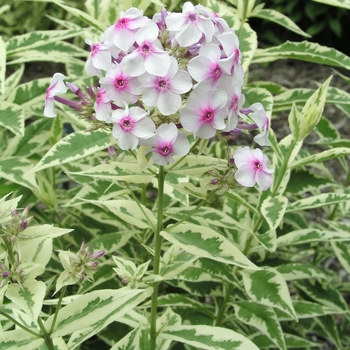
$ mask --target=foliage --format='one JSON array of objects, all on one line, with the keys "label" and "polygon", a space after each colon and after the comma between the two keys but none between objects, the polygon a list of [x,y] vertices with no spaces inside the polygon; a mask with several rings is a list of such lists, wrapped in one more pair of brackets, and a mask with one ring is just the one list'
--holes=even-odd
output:
[{"label": "foliage", "polygon": [[[337,50],[306,41],[285,43],[265,49],[258,48],[257,35],[246,20],[255,16],[275,22],[307,38],[306,34],[285,15],[256,4],[254,0],[225,2],[209,0],[206,6],[227,20],[239,38],[245,76],[244,93],[247,104],[262,103],[273,127],[274,121],[287,110],[290,134],[279,140],[270,129],[270,147],[263,150],[272,160],[274,183],[267,191],[232,184],[233,168],[227,148],[234,154],[238,147],[234,141],[190,139],[193,153],[163,167],[149,161],[142,147],[132,152],[122,152],[108,128],[84,131],[92,127],[88,119],[78,118],[76,112],[64,105],[57,106],[58,118],[45,118],[43,114],[45,94],[51,80],[45,77],[20,84],[26,62],[51,62],[63,64],[70,83],[87,86],[95,82],[84,70],[84,62],[89,54],[80,44],[86,37],[98,43],[105,29],[114,22],[120,11],[135,5],[151,13],[162,10],[159,1],[85,1],[86,11],[73,8],[62,1],[49,2],[79,21],[56,20],[62,29],[29,32],[0,40],[0,195],[0,229],[2,242],[0,250],[1,349],[51,349],[100,348],[113,349],[285,349],[289,348],[308,349],[330,344],[338,349],[350,347],[348,299],[350,292],[348,276],[350,272],[349,229],[349,141],[342,137],[324,109],[325,104],[334,106],[350,117],[350,94],[333,86],[331,76],[314,90],[303,88],[291,89],[266,81],[250,82],[248,73],[251,63],[265,63],[286,58],[328,65],[337,69],[350,70],[350,58]],[[306,141],[311,134],[315,138],[311,148]],[[111,145],[118,149],[116,154],[107,151]],[[336,172],[329,164],[336,164]]]}]

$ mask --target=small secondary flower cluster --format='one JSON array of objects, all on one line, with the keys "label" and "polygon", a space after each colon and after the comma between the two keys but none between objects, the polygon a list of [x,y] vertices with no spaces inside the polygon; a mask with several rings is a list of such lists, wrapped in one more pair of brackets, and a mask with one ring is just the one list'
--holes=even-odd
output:
[{"label": "small secondary flower cluster", "polygon": [[[261,133],[255,136],[254,140],[261,146],[268,145],[269,120],[261,103],[255,103],[248,108],[243,109],[245,98],[242,92],[244,77],[238,39],[233,29],[229,28],[225,20],[202,6],[185,2],[181,13],[171,13],[164,9],[149,19],[140,10],[133,8],[121,13],[120,17],[113,25],[106,29],[100,43],[94,43],[86,38],[86,42],[90,47],[90,54],[84,67],[90,75],[100,77],[98,87],[88,87],[86,95],[75,85],[71,83],[64,84],[64,75],[56,72],[46,93],[46,103],[44,116],[55,117],[54,100],[64,103],[77,110],[82,117],[88,117],[96,129],[109,124],[121,150],[135,149],[139,145],[148,146],[155,163],[163,165],[173,162],[173,156],[184,156],[191,150],[187,135],[192,132],[195,138],[210,139],[217,134],[229,138],[234,138],[245,129],[260,129]],[[57,95],[67,93],[67,87],[79,97],[79,101],[70,101]],[[248,115],[254,124],[248,124]]]}]

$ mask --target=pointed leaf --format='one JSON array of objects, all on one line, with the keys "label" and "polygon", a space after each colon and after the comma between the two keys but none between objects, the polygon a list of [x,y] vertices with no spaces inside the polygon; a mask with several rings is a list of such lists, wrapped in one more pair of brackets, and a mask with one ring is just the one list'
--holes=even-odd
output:
[{"label": "pointed leaf", "polygon": [[186,251],[194,255],[211,259],[217,261],[234,265],[237,265],[243,268],[256,270],[260,269],[244,256],[244,254],[233,244],[226,238],[218,233],[218,232],[206,227],[190,224],[181,224],[172,229],[168,228],[169,232],[164,230],[160,233],[165,239],[174,244],[177,245]]},{"label": "pointed leaf", "polygon": [[0,37],[0,97],[5,95],[5,87],[6,69],[6,47],[4,42],[1,36]]},{"label": "pointed leaf", "polygon": [[1,116],[0,121],[0,125],[14,133],[16,135],[23,136],[24,132],[24,122],[25,116],[23,108],[19,105],[4,101],[0,104],[0,114]]},{"label": "pointed leaf", "polygon": [[170,326],[163,329],[159,336],[160,338],[173,340],[199,348],[209,350],[228,350],[241,349],[258,350],[258,348],[247,338],[238,333],[226,328],[195,325],[192,326],[188,325],[181,325],[177,326]]},{"label": "pointed leaf", "polygon": [[134,329],[125,336],[119,341],[115,344],[114,344],[110,350],[131,350],[140,349],[141,328],[138,328]]},{"label": "pointed leaf", "polygon": [[22,329],[16,329],[16,330],[1,332],[0,343],[0,348],[3,350],[37,350],[45,342],[43,338],[39,338],[34,336]]},{"label": "pointed leaf", "polygon": [[91,132],[77,132],[70,134],[61,140],[52,147],[39,162],[32,171],[37,171],[62,164],[73,162],[86,157],[108,147],[110,144],[110,134],[100,130],[98,130]]},{"label": "pointed leaf", "polygon": [[277,196],[279,197],[267,197],[263,202],[261,206],[261,212],[268,224],[271,230],[272,229],[276,229],[282,221],[284,217],[284,214],[288,204],[288,200],[287,198],[282,196]]}]

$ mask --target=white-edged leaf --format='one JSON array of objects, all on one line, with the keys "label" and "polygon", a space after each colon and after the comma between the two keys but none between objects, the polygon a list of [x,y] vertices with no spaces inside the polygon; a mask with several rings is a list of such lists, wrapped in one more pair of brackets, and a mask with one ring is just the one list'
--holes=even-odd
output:
[{"label": "white-edged leaf", "polygon": [[238,333],[226,328],[201,325],[179,325],[177,326],[171,326],[165,327],[159,335],[160,338],[176,341],[199,348],[209,350],[228,350],[241,349],[258,350],[255,344],[250,341],[249,339]]},{"label": "white-edged leaf", "polygon": [[276,229],[279,225],[283,219],[285,211],[287,207],[288,203],[288,199],[284,196],[272,197],[268,196],[263,202],[261,206],[261,212],[268,224],[271,230],[272,229]]},{"label": "white-edged leaf", "polygon": [[172,229],[168,228],[169,231],[161,231],[161,235],[168,241],[180,247],[187,252],[199,257],[207,258],[225,263],[239,266],[246,269],[258,270],[260,268],[255,265],[232,243],[218,232],[206,227],[190,224],[181,224]]},{"label": "white-edged leaf", "polygon": [[110,145],[110,134],[100,130],[98,130],[91,132],[76,132],[68,135],[53,146],[44,156],[35,167],[32,171],[37,171],[62,164],[73,162],[86,157],[96,152],[106,148]]},{"label": "white-edged leaf", "polygon": [[[37,350],[45,342],[43,338],[38,338],[24,330],[19,328],[19,329],[9,331],[1,332],[0,343],[0,348],[3,350]],[[35,328],[34,331],[38,331]]]},{"label": "white-edged leaf", "polygon": [[280,25],[302,36],[306,37],[310,37],[310,35],[305,32],[293,22],[290,18],[279,12],[275,10],[271,9],[259,9],[255,14],[254,10],[251,16],[251,17],[255,17],[260,18],[267,21],[271,21]]},{"label": "white-edged leaf", "polygon": [[313,1],[324,4],[332,6],[334,6],[347,9],[350,10],[350,1],[348,0],[313,0]]},{"label": "white-edged leaf", "polygon": [[297,316],[294,309],[288,287],[284,278],[276,269],[267,266],[264,270],[254,271],[242,270],[241,273],[246,292],[252,300],[263,305],[276,308],[286,313],[297,320]]},{"label": "white-edged leaf", "polygon": [[284,338],[283,331],[280,324],[275,312],[273,308],[260,304],[256,303],[252,301],[239,301],[235,303],[234,302],[233,306],[235,310],[235,314],[238,319],[244,323],[254,327],[258,329],[262,333],[268,337],[278,348],[278,349],[285,350],[286,346]]},{"label": "white-edged leaf", "polygon": [[44,225],[30,226],[26,228],[23,232],[23,236],[21,239],[27,240],[36,239],[40,237],[43,238],[53,238],[61,236],[74,230],[70,229],[65,229],[52,226],[54,225],[45,224]]},{"label": "white-edged leaf", "polygon": [[348,242],[337,242],[333,241],[332,240],[331,245],[336,255],[338,260],[347,273],[350,274],[350,246]]},{"label": "white-edged leaf", "polygon": [[4,42],[1,36],[0,37],[0,97],[5,95],[5,87],[6,69],[6,47]]},{"label": "white-edged leaf", "polygon": [[20,196],[10,199],[6,200],[6,198],[10,196],[10,194],[8,194],[0,198],[0,224],[2,224],[10,220],[14,217],[11,215],[12,211],[16,209],[19,201],[21,200],[22,196]]},{"label": "white-edged leaf", "polygon": [[257,49],[258,45],[257,33],[253,30],[247,22],[240,28],[240,30],[236,33],[239,33],[239,47],[242,54],[242,65],[244,72],[248,72],[248,69],[254,56],[255,50]]},{"label": "white-edged leaf", "polygon": [[291,212],[303,210],[313,209],[325,206],[329,206],[335,204],[347,203],[350,199],[350,194],[332,193],[323,193],[318,195],[317,195],[302,199],[301,199],[289,204],[287,207],[286,212]]},{"label": "white-edged leaf", "polygon": [[282,274],[285,280],[288,281],[299,279],[319,278],[327,280],[335,276],[328,269],[323,269],[315,265],[308,263],[290,263],[288,264],[282,264],[276,267],[277,271]]},{"label": "white-edged leaf", "polygon": [[[152,288],[138,290],[138,289],[131,290],[127,288],[123,288],[116,290],[111,290],[107,289],[94,291],[81,296],[70,303],[59,311],[52,336],[55,337],[63,336],[79,330],[90,330],[85,335],[89,334],[89,337],[129,311],[152,294]],[[47,320],[45,324],[47,329],[50,329],[54,315],[52,315]]]},{"label": "white-edged leaf", "polygon": [[1,117],[0,120],[0,125],[14,133],[15,135],[24,136],[24,124],[25,116],[24,109],[20,106],[16,104],[4,101],[2,101],[0,107],[0,113]]},{"label": "white-edged leaf", "polygon": [[285,43],[277,46],[265,49],[256,49],[252,63],[271,62],[280,59],[285,59],[289,58],[293,59],[297,59],[305,61],[337,67],[341,67],[346,69],[350,69],[350,57],[335,49],[319,45],[319,44],[307,41],[297,42],[286,41]]},{"label": "white-edged leaf", "polygon": [[295,301],[294,300],[293,305],[298,317],[298,319],[309,318],[315,318],[319,316],[323,316],[329,314],[338,314],[345,313],[348,311],[344,310],[342,312],[337,308],[335,308],[308,301]]},{"label": "white-edged leaf", "polygon": [[141,330],[140,328],[136,328],[131,331],[119,341],[115,344],[114,344],[110,350],[131,350],[140,349],[140,344]]},{"label": "white-edged leaf", "polygon": [[24,310],[28,316],[30,316],[33,322],[36,323],[42,307],[42,303],[44,299],[46,291],[46,286],[44,282],[31,279],[26,279],[21,285],[14,283],[9,285],[6,293],[6,297],[10,299],[14,304],[20,307],[20,309]]}]

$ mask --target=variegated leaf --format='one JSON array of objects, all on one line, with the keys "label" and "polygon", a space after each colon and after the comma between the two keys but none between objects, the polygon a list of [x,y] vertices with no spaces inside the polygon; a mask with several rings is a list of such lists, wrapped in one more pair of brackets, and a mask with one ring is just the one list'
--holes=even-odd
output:
[{"label": "variegated leaf", "polygon": [[124,246],[135,233],[135,232],[131,231],[115,232],[109,233],[105,233],[92,240],[89,242],[89,246],[94,250],[101,250],[103,249],[106,253],[107,254],[118,251],[120,248]]},{"label": "variegated leaf", "polygon": [[70,229],[65,229],[52,226],[54,225],[45,224],[44,225],[30,226],[26,228],[23,232],[23,237],[20,239],[28,240],[40,238],[53,238],[61,236],[74,230]]},{"label": "variegated leaf", "polygon": [[[81,296],[73,301],[68,305],[60,309],[52,336],[55,337],[63,336],[80,330],[84,331],[80,335],[84,340],[88,338],[105,327],[110,323],[116,320],[127,312],[131,310],[137,305],[152,294],[152,288],[138,290],[138,289],[131,290],[127,288],[123,288],[116,290],[109,290],[107,289],[94,291]],[[54,316],[52,314],[45,323],[46,328],[50,329]],[[69,341],[68,347],[74,345]]]},{"label": "variegated leaf", "polygon": [[288,204],[288,200],[286,197],[282,196],[277,196],[279,197],[267,197],[263,202],[261,206],[261,212],[268,224],[271,230],[272,229],[276,229],[282,221],[284,216],[284,214]]},{"label": "variegated leaf", "polygon": [[0,104],[0,112],[1,116],[0,121],[0,125],[14,133],[16,135],[22,137],[24,133],[24,124],[25,116],[24,109],[20,106],[16,104],[4,101]]},{"label": "variegated leaf", "polygon": [[246,99],[246,100],[245,104],[248,106],[252,104],[257,102],[261,102],[263,105],[267,116],[271,119],[273,107],[274,103],[272,94],[267,90],[262,88],[244,88],[242,91]]},{"label": "variegated leaf", "polygon": [[282,275],[275,269],[267,266],[264,270],[254,271],[242,270],[241,272],[245,289],[249,297],[254,301],[263,305],[273,307],[281,310],[297,320],[297,316],[294,309],[288,287]]},{"label": "variegated leaf", "polygon": [[288,281],[299,279],[319,278],[327,280],[333,278],[334,274],[327,269],[323,269],[315,265],[306,263],[292,263],[288,264],[283,264],[276,267],[277,271],[282,274],[285,280]]},{"label": "variegated leaf", "polygon": [[282,26],[293,32],[305,37],[310,37],[310,35],[305,32],[298,26],[288,17],[284,15],[284,14],[272,9],[259,9],[259,11],[253,11],[251,15],[251,17],[255,17],[260,18],[264,20],[273,22],[278,24]]},{"label": "variegated leaf", "polygon": [[37,320],[41,310],[46,291],[46,286],[44,282],[31,279],[26,279],[21,285],[13,283],[9,285],[6,293],[6,297],[10,299],[13,303],[26,312],[26,314],[30,316],[33,322],[37,323]]},{"label": "variegated leaf", "polygon": [[129,224],[137,227],[142,229],[147,228],[152,228],[156,227],[156,223],[157,221],[154,215],[148,208],[141,204],[138,204],[131,200],[107,200],[105,201],[88,201],[91,203],[97,205],[102,206],[106,208],[116,215],[121,219]]},{"label": "variegated leaf", "polygon": [[299,159],[290,164],[290,168],[294,168],[310,164],[323,162],[334,158],[345,156],[350,154],[350,148],[346,147],[336,147],[325,151],[308,156],[304,158]]},{"label": "variegated leaf", "polygon": [[134,162],[122,161],[124,162],[116,162],[104,163],[88,169],[84,171],[74,172],[68,172],[68,174],[80,175],[92,177],[112,180],[119,181],[124,181],[130,183],[150,183],[155,176],[149,173],[144,173],[140,172],[139,165]]},{"label": "variegated leaf", "polygon": [[238,203],[241,205],[245,206],[247,208],[253,213],[258,216],[260,214],[254,206],[249,203],[246,199],[239,195],[237,191],[230,190],[225,192],[225,196]]},{"label": "variegated leaf", "polygon": [[242,65],[244,72],[248,72],[250,64],[251,64],[256,48],[257,50],[258,44],[257,35],[255,31],[251,28],[247,22],[240,28],[240,30],[236,32],[239,36],[239,44],[240,50],[242,54]]},{"label": "variegated leaf", "polygon": [[340,311],[339,308],[335,308],[308,301],[294,301],[293,304],[295,310],[299,319],[308,318],[315,318],[321,316],[323,316],[329,314],[339,314],[348,312],[346,310]]},{"label": "variegated leaf", "polygon": [[12,220],[13,217],[11,213],[16,209],[19,201],[21,200],[22,196],[20,196],[10,199],[6,200],[10,195],[9,193],[1,198],[0,199],[0,224],[2,224],[11,220]]},{"label": "variegated leaf", "polygon": [[295,59],[321,64],[337,67],[341,67],[346,69],[350,69],[350,58],[346,55],[336,49],[323,46],[316,43],[306,41],[298,42],[294,42],[286,41],[286,42],[278,46],[265,49],[256,49],[252,63],[270,62],[275,60],[288,58]]},{"label": "variegated leaf", "polygon": [[159,335],[160,338],[176,341],[199,348],[209,350],[228,350],[241,349],[258,350],[258,348],[247,338],[238,333],[226,328],[205,326],[203,325],[178,325],[176,326],[169,326],[164,328]]},{"label": "variegated leaf", "polygon": [[338,241],[350,241],[350,232],[342,232],[340,231],[336,232],[332,230],[311,228],[309,229],[302,229],[290,232],[277,238],[277,246],[280,247],[291,245],[305,244],[313,242]]},{"label": "variegated leaf", "polygon": [[19,328],[19,329],[9,331],[1,332],[0,343],[0,348],[3,350],[37,350],[45,342],[44,338],[39,338],[31,334],[24,330]]},{"label": "variegated leaf", "polygon": [[350,1],[348,0],[313,0],[313,1],[328,5],[343,8],[350,10]]},{"label": "variegated leaf", "polygon": [[301,290],[310,298],[317,302],[341,313],[348,310],[348,305],[341,294],[331,283],[322,281],[322,283],[316,279],[306,279],[304,280],[295,280],[292,282],[294,286]]},{"label": "variegated leaf", "polygon": [[225,263],[239,266],[246,269],[258,270],[259,268],[255,265],[232,243],[226,238],[217,232],[209,228],[197,225],[189,224],[181,224],[172,229],[169,226],[168,231],[161,231],[161,235],[168,241],[180,247],[184,250],[196,256],[207,258]]},{"label": "variegated leaf", "polygon": [[0,160],[0,177],[8,180],[28,188],[33,191],[39,191],[39,188],[37,184],[35,174],[29,172],[33,165],[30,161],[25,158],[21,157],[9,157],[4,159]]},{"label": "variegated leaf", "polygon": [[347,202],[350,200],[350,194],[332,193],[321,193],[323,194],[312,196],[307,198],[301,199],[289,204],[287,207],[286,212],[291,212],[303,210],[313,209],[325,206],[329,206],[335,204],[339,204]]},{"label": "variegated leaf", "polygon": [[110,134],[100,130],[97,130],[92,132],[76,132],[68,135],[53,146],[44,156],[35,167],[32,171],[37,171],[62,164],[73,162],[86,157],[108,147],[110,144]]},{"label": "variegated leaf", "polygon": [[322,330],[324,335],[328,337],[335,344],[337,349],[339,349],[343,348],[342,342],[340,339],[339,333],[338,331],[339,325],[337,324],[336,323],[333,315],[326,315],[319,317],[315,318],[315,320],[320,326]]},{"label": "variegated leaf", "polygon": [[6,46],[1,36],[0,38],[0,99],[2,99],[4,97],[5,93],[5,87],[6,69]]},{"label": "variegated leaf", "polygon": [[135,329],[134,329],[125,336],[119,341],[110,348],[110,350],[131,350],[140,349],[141,328],[137,328]]},{"label": "variegated leaf", "polygon": [[15,89],[18,85],[23,75],[24,71],[24,64],[22,64],[10,75],[6,78],[5,83],[5,90],[4,99],[8,99],[7,98],[11,91]]},{"label": "variegated leaf", "polygon": [[25,53],[29,51],[51,43],[57,43],[60,41],[81,35],[85,32],[82,30],[78,31],[75,29],[68,30],[60,30],[40,31],[36,31],[28,33],[21,35],[11,37],[6,44],[7,53],[8,57],[12,56],[19,53]]},{"label": "variegated leaf", "polygon": [[286,350],[286,346],[282,329],[278,319],[272,307],[270,307],[250,301],[240,301],[233,304],[235,310],[235,314],[238,319],[242,322],[258,329],[262,333],[268,337],[280,350]]},{"label": "variegated leaf", "polygon": [[350,273],[350,247],[349,243],[345,242],[336,242],[332,241],[331,244],[335,254],[338,260],[342,266],[347,272],[349,275]]}]

